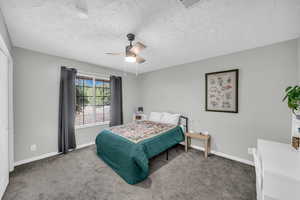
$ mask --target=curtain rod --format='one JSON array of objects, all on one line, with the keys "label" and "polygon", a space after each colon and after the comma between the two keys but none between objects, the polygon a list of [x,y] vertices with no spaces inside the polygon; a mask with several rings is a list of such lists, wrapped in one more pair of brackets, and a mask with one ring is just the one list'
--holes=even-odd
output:
[{"label": "curtain rod", "polygon": [[118,76],[122,76],[121,74],[113,73],[100,73],[90,72],[79,70],[76,71],[80,74],[87,75],[101,76],[104,77],[110,77],[111,75]]}]

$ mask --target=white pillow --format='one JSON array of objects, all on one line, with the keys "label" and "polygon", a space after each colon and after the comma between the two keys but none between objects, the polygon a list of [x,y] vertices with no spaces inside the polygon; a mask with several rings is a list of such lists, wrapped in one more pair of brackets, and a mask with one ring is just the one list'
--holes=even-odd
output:
[{"label": "white pillow", "polygon": [[167,123],[177,125],[179,121],[180,114],[172,114],[164,112],[161,118],[160,122],[163,123]]},{"label": "white pillow", "polygon": [[151,112],[149,117],[149,121],[160,122],[161,121],[162,113],[158,112]]}]

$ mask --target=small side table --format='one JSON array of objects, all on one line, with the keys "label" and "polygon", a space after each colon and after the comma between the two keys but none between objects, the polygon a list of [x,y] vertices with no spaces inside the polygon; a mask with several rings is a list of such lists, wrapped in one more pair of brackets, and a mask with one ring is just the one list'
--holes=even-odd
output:
[{"label": "small side table", "polygon": [[198,133],[187,133],[189,132],[185,133],[185,150],[187,153],[188,149],[189,145],[190,147],[191,142],[191,138],[196,139],[203,140],[205,143],[205,158],[207,158],[209,153],[210,153],[211,144],[210,143],[210,135],[206,135]]}]

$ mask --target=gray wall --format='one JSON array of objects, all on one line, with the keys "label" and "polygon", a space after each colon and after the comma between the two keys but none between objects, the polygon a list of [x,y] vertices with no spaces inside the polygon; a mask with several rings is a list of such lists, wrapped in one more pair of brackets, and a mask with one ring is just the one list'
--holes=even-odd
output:
[{"label": "gray wall", "polygon": [[[297,80],[297,40],[293,40],[273,45],[209,59],[193,63],[178,66],[144,74],[139,77],[141,102],[145,109],[146,113],[153,111],[167,111],[187,115],[191,120],[191,129],[196,131],[203,130],[207,130],[212,136],[212,149],[224,153],[244,159],[251,160],[250,156],[247,152],[247,148],[256,146],[256,142],[257,138],[262,138],[284,142],[289,142],[291,130],[291,114],[285,103],[282,102],[283,92],[288,85],[296,84]],[[239,91],[239,114],[233,114],[205,111],[205,73],[231,69],[240,68]],[[201,146],[198,141],[192,141],[193,144]]]},{"label": "gray wall", "polygon": [[[289,141],[291,125],[290,112],[287,108],[286,104],[281,102],[283,91],[287,85],[296,84],[297,78],[299,53],[296,39],[290,41],[205,60],[193,63],[178,66],[144,74],[137,77],[131,74],[123,76],[124,92],[124,114],[125,122],[131,121],[135,106],[143,105],[147,114],[151,111],[160,111],[179,112],[191,118],[191,129],[197,131],[207,129],[212,136],[213,149],[237,157],[250,160],[251,158],[247,153],[247,148],[255,146],[257,138],[262,138],[285,142]],[[14,92],[15,126],[15,161],[18,161],[51,152],[57,151],[58,98],[59,80],[59,67],[63,65],[77,68],[83,71],[99,73],[121,73],[102,67],[76,61],[48,55],[19,48],[13,48],[14,66]],[[239,96],[240,110],[239,114],[204,112],[205,100],[204,73],[229,69],[240,68]],[[97,126],[76,130],[77,145],[93,142],[98,132],[105,127]],[[30,151],[30,145],[37,144],[37,151]],[[196,145],[202,145],[197,141],[192,142]]]},{"label": "gray wall", "polygon": [[[13,49],[14,67],[14,98],[15,120],[15,133],[14,137],[15,161],[18,161],[29,158],[52,152],[57,152],[58,109],[59,81],[59,69],[62,65],[71,67],[75,67],[80,70],[93,73],[117,73],[123,76],[123,100],[124,116],[125,122],[132,120],[132,116],[135,108],[138,102],[137,93],[138,87],[136,75],[128,74],[126,77],[123,73],[110,70],[106,68],[94,65],[44,54],[14,47]],[[97,125],[96,127],[77,129],[76,136],[78,145],[89,143],[94,141],[97,133],[105,127]],[[37,151],[30,151],[30,145],[37,144]]]}]

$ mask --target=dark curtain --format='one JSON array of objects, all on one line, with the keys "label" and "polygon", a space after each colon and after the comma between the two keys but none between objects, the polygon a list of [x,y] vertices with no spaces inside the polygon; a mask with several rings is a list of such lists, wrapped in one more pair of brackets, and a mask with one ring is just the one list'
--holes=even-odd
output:
[{"label": "dark curtain", "polygon": [[58,142],[59,152],[66,153],[71,149],[76,149],[75,130],[75,106],[76,90],[75,85],[76,73],[77,73],[76,69],[71,68],[61,67],[60,87],[59,100],[59,125]]},{"label": "dark curtain", "polygon": [[123,124],[123,115],[122,96],[122,77],[112,76],[110,78],[111,96],[110,116],[110,126],[114,126]]}]

